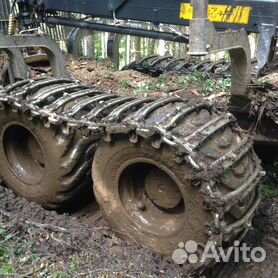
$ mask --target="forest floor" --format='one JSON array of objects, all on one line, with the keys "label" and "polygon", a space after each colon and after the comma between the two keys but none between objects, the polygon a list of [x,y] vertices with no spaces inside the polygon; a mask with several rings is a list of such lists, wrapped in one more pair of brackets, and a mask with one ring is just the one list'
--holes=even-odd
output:
[{"label": "forest floor", "polygon": [[[130,245],[123,241],[110,229],[108,224],[96,213],[90,219],[90,207],[84,209],[84,213],[70,214],[58,214],[53,211],[48,211],[34,203],[30,203],[14,194],[0,183],[0,277],[49,277],[53,278],[76,277],[95,277],[104,278],[117,277],[121,278],[128,277],[185,277],[182,266],[174,264],[171,257],[162,257],[136,245]],[[71,59],[68,63],[68,67],[77,78],[96,85],[104,90],[109,90],[125,94],[161,97],[169,94],[174,95],[192,94],[225,103],[228,97],[229,85],[229,80],[213,80],[201,75],[182,76],[168,74],[155,78],[133,71],[117,72],[109,62],[102,63],[93,61],[75,61]],[[278,162],[264,165],[267,173],[263,181],[263,198],[258,213],[253,222],[253,229],[249,231],[244,240],[250,247],[259,246],[265,248],[267,255],[266,261],[260,263],[235,263],[231,262],[217,265],[207,273],[202,273],[199,277],[214,278],[267,278],[278,277]],[[274,83],[278,80],[277,76],[273,72],[269,80]],[[94,223],[90,223],[93,217]]]},{"label": "forest floor", "polygon": [[230,87],[230,78],[215,79],[209,78],[207,74],[199,72],[189,75],[177,75],[172,72],[155,77],[132,70],[125,70],[123,71],[115,70],[112,63],[108,61],[99,62],[91,60],[81,60],[79,61],[69,58],[67,66],[70,72],[74,73],[75,77],[81,80],[92,84],[107,91],[111,91],[127,95],[128,94],[140,96],[153,96],[162,97],[171,94],[177,94],[192,93],[198,96],[207,96],[213,93],[228,91]]}]

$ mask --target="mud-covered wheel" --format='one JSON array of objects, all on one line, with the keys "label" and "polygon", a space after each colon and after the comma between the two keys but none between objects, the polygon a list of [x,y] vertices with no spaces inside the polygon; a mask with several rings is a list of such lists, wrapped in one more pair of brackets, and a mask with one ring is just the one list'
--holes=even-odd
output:
[{"label": "mud-covered wheel", "polygon": [[203,229],[204,223],[210,218],[210,214],[203,209],[203,199],[196,188],[184,184],[184,178],[185,174],[190,172],[190,168],[185,164],[178,168],[174,161],[172,151],[167,145],[159,152],[144,141],[136,145],[131,143],[127,140],[123,140],[114,144],[104,144],[98,149],[95,162],[93,164],[94,181],[96,185],[94,188],[97,199],[106,217],[115,229],[130,237],[130,239],[144,246],[149,247],[157,252],[165,254],[169,254],[177,247],[179,242],[186,242],[193,239],[197,242],[206,242],[206,236]]},{"label": "mud-covered wheel", "polygon": [[185,164],[178,168],[173,158],[173,151],[167,146],[158,151],[142,140],[139,144],[132,144],[127,140],[123,140],[114,144],[103,144],[98,148],[93,165],[94,188],[96,197],[105,216],[114,228],[138,243],[163,254],[170,254],[178,247],[178,243],[191,240],[204,243],[207,237],[204,232],[204,225],[211,217],[209,212],[203,209],[203,199],[197,189],[184,183],[184,176],[192,170]]},{"label": "mud-covered wheel", "polygon": [[[95,154],[92,170],[95,196],[105,217],[115,231],[139,244],[149,248],[156,252],[169,255],[182,244],[194,241],[198,247],[197,253],[201,254],[209,240],[219,246],[229,246],[235,240],[241,240],[251,224],[252,218],[260,200],[259,184],[260,176],[260,164],[252,148],[252,141],[240,130],[231,114],[220,114],[201,105],[195,106],[185,106],[185,117],[179,119],[175,125],[171,125],[165,120],[164,126],[157,124],[165,114],[169,115],[171,110],[176,108],[175,104],[162,107],[150,114],[143,124],[136,130],[137,136],[132,133],[124,136],[116,134],[106,138],[109,143],[101,141]],[[167,138],[157,134],[167,126]],[[179,147],[183,142],[186,150]],[[153,132],[157,127],[158,133]]]},{"label": "mud-covered wheel", "polygon": [[89,140],[84,139],[76,132],[69,135],[64,135],[59,128],[45,128],[39,119],[35,119],[29,120],[26,115],[6,109],[0,112],[0,154],[1,158],[0,163],[0,174],[6,185],[19,195],[29,200],[37,202],[47,208],[56,209],[78,205],[87,201],[89,196],[93,196],[91,191],[90,166],[93,154]]}]

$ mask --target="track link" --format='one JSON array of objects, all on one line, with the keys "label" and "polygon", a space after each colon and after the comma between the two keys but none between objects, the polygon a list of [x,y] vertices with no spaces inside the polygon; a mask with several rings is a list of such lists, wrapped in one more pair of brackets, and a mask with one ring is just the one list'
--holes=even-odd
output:
[{"label": "track link", "polygon": [[109,93],[103,93],[96,89],[75,81],[64,79],[48,79],[42,78],[38,80],[24,80],[7,87],[0,92],[1,110],[11,109],[16,113],[23,113],[31,122],[38,118],[46,128],[58,127],[65,136],[78,129],[84,137],[97,144],[103,140],[108,143],[116,143],[120,135],[134,145],[143,140],[158,152],[166,145],[172,150],[172,158],[177,167],[186,164],[191,169],[189,173],[185,173],[184,179],[203,196],[203,209],[212,216],[203,226],[208,239],[220,245],[242,237],[251,225],[251,221],[260,200],[260,188],[259,184],[261,173],[260,163],[252,147],[252,142],[237,125],[234,117],[228,113],[221,113],[212,106],[197,99],[184,99],[173,97],[159,99],[127,97]]},{"label": "track link", "polygon": [[154,77],[157,77],[162,74],[169,72],[174,72],[178,74],[188,74],[192,73],[196,71],[205,73],[210,75],[216,78],[226,77],[230,76],[231,68],[231,64],[223,59],[216,61],[212,61],[209,59],[202,60],[195,58],[191,57],[183,58],[175,58],[172,56],[162,56],[154,55],[142,59],[137,62],[135,61],[123,67],[122,70],[133,70],[148,74]]}]

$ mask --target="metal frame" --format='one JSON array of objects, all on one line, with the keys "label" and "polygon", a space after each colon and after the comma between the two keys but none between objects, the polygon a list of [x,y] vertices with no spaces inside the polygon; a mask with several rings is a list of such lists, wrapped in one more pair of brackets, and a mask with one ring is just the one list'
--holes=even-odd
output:
[{"label": "metal frame", "polygon": [[[190,0],[176,0],[172,1],[166,0],[127,0],[123,1],[115,0],[83,0],[82,3],[78,0],[63,1],[61,0],[39,0],[37,10],[42,13],[51,13],[59,11],[86,14],[95,17],[107,18],[123,20],[132,20],[147,21],[156,24],[163,23],[177,25],[189,25],[188,21],[180,19],[180,8],[182,3],[190,3]],[[251,6],[252,10],[250,19],[246,29],[249,32],[260,32],[259,26],[262,24],[270,24],[278,26],[278,0],[211,0],[209,4],[215,4],[237,6]],[[217,29],[221,29],[225,30],[229,29],[239,29],[243,27],[243,25],[222,23],[216,24]],[[33,0],[29,0],[30,4],[34,1]]]},{"label": "metal frame", "polygon": [[230,54],[232,70],[231,73],[231,93],[234,95],[245,95],[247,87],[251,80],[251,54],[249,40],[246,30],[228,30],[224,32],[217,32],[212,23],[208,18],[208,0],[192,0],[192,4],[194,9],[193,18],[190,22],[190,33],[189,54],[195,56],[207,55],[208,54],[219,51],[227,50]]},{"label": "metal frame", "polygon": [[[190,22],[189,55],[206,55],[214,52],[226,50],[229,51],[232,64],[232,94],[237,95],[245,95],[247,86],[250,82],[251,78],[251,54],[248,36],[246,31],[241,29],[222,32],[217,32],[213,24],[208,18],[208,0],[192,0],[191,3],[193,7],[193,18]],[[72,25],[81,28],[89,28],[95,30],[113,32],[119,34],[128,34],[149,37],[154,35],[154,31],[142,30],[135,28],[84,21],[73,19],[61,18],[56,16],[46,17],[45,22],[52,24],[58,24],[70,26]],[[137,10],[144,7],[139,5],[137,1],[119,1],[119,6],[114,5],[113,15],[115,19],[116,11],[119,10],[119,14],[129,5],[136,5]],[[157,14],[167,8],[170,14],[173,9],[173,5],[182,2],[176,1],[166,5],[165,1],[160,1],[160,5],[157,9]],[[108,8],[103,6],[105,2],[104,0],[101,5],[98,1],[94,1],[94,14],[98,12],[98,3],[102,8],[102,16],[106,16],[106,12]],[[129,18],[145,20],[150,18],[151,15],[138,13],[136,18],[130,9]],[[84,11],[82,5],[76,5],[71,11],[77,9],[81,12],[91,13],[89,2]],[[44,11],[48,11],[48,5],[52,5],[52,0],[44,0]],[[157,37],[163,39],[166,33],[157,32]],[[147,6],[156,7],[157,1],[153,0]],[[160,20],[163,22],[167,20],[171,21],[171,17],[166,17]],[[172,40],[171,37],[175,34],[169,34],[168,40]],[[258,64],[264,66],[265,59]],[[172,39],[176,41],[183,36],[181,36]],[[176,16],[176,25],[180,16]],[[153,8],[149,11],[154,12]],[[272,32],[271,37],[275,36]],[[122,13],[124,18],[124,10]],[[175,12],[180,11],[176,9]],[[111,14],[111,10],[108,12]],[[57,7],[58,0],[56,6]]]},{"label": "metal frame", "polygon": [[47,35],[28,35],[6,36],[0,33],[0,49],[6,52],[9,57],[10,63],[13,71],[14,77],[17,80],[26,79],[28,76],[28,70],[26,65],[24,59],[23,55],[21,51],[22,48],[40,48],[44,50],[48,57],[54,76],[58,78],[66,77],[69,75],[66,69],[64,56],[61,51],[58,45]]},{"label": "metal frame", "polygon": [[23,54],[22,53],[18,47],[15,47],[15,42],[12,38],[5,35],[0,32],[0,50],[2,50],[8,55],[11,69],[12,69],[13,77],[15,80],[19,80],[26,79],[28,76],[28,70],[24,60]]},{"label": "metal frame", "polygon": [[[270,57],[273,43],[278,35],[278,0],[211,0],[210,4],[228,5],[232,7],[241,6],[251,7],[251,14],[247,25],[237,24],[229,24],[226,22],[212,24],[208,18],[208,0],[190,0],[193,7],[193,20],[183,20],[180,15],[182,4],[189,3],[189,0],[177,0],[173,1],[165,0],[87,0],[83,0],[81,4],[79,0],[64,1],[60,0],[17,0],[19,11],[18,17],[22,19],[25,24],[32,26],[30,22],[30,14],[35,10],[44,22],[55,25],[61,25],[114,33],[154,38],[186,43],[190,42],[190,49],[189,53],[192,55],[205,55],[213,52],[225,50],[229,51],[232,62],[232,93],[235,94],[243,95],[246,87],[250,80],[250,49],[247,32],[253,32],[261,34],[258,46],[258,68],[260,69],[268,62]],[[186,35],[143,29],[127,25],[120,20],[132,20],[147,21],[157,25],[161,23],[180,25],[190,25],[190,41]],[[105,24],[94,21],[87,21],[55,16],[56,12],[65,12],[86,14],[91,16],[92,18],[97,17],[114,19],[114,24]],[[51,61],[54,66],[55,74],[60,74],[51,57]],[[216,30],[230,30],[234,31],[217,32]],[[52,56],[51,50],[48,55]],[[45,51],[50,51],[47,47]]]},{"label": "metal frame", "polygon": [[109,34],[107,45],[107,55],[108,57],[117,68],[119,67],[119,51],[120,43],[122,36],[118,34],[111,34],[113,33]]},{"label": "metal frame", "polygon": [[87,29],[73,28],[69,33],[66,41],[67,49],[67,51],[73,55],[76,58],[80,57],[81,49],[80,43],[83,38],[94,34],[94,31],[88,30]]},{"label": "metal frame", "polygon": [[[180,18],[181,5],[190,2],[189,0],[178,0],[174,1],[162,0],[93,0],[95,1],[84,0],[81,6],[79,0],[67,1],[51,0],[38,0],[37,11],[43,14],[43,18],[47,23],[56,25],[58,24],[101,31],[145,37],[187,43],[189,38],[172,33],[158,32],[123,26],[121,26],[119,20],[132,20],[147,21],[157,25],[161,23],[189,26],[189,22]],[[239,30],[243,28],[248,32],[260,33],[257,53],[258,67],[257,73],[268,63],[273,55],[271,46],[278,36],[278,0],[245,0],[241,1],[235,0],[211,0],[209,4],[229,5],[233,7],[239,6],[248,7],[252,7],[248,25],[224,23],[214,23],[216,30]],[[52,13],[55,11],[62,11],[88,14],[93,17],[110,18],[116,20],[120,24],[115,25],[100,24],[95,22],[87,22],[53,16],[44,15],[47,13]],[[238,76],[242,75],[239,72]]]},{"label": "metal frame", "polygon": [[60,25],[72,27],[77,27],[83,29],[90,29],[96,31],[106,32],[127,35],[142,37],[148,38],[159,39],[176,42],[184,43],[188,43],[188,36],[184,35],[182,36],[172,32],[162,32],[151,30],[143,29],[141,28],[129,27],[117,24],[108,24],[100,23],[93,21],[89,21],[79,20],[71,18],[67,18],[58,16],[49,16],[44,18],[45,22],[50,25]]}]

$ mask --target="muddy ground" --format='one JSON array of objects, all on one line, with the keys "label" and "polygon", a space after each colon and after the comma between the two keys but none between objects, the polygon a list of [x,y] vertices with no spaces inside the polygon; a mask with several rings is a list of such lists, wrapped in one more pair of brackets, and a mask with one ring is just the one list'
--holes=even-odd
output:
[{"label": "muddy ground", "polygon": [[[90,207],[84,208],[83,212],[71,215],[67,214],[59,215],[55,212],[47,211],[38,205],[18,197],[0,183],[0,277],[103,277],[186,277],[182,266],[174,264],[170,257],[162,257],[136,245],[129,245],[120,239],[104,220],[96,213],[92,213]],[[217,90],[204,91],[197,86],[198,82],[202,82],[204,88],[215,85],[215,81],[202,81],[194,79],[188,81],[185,77],[169,74],[157,79],[133,71],[117,72],[109,62],[101,63],[93,61],[75,61],[71,59],[68,62],[68,68],[73,71],[76,77],[90,83],[97,85],[105,90],[110,90],[127,94],[161,96],[171,94],[184,94],[191,93],[201,97],[204,93],[210,100],[221,99],[224,103],[228,94],[225,82]],[[263,182],[263,201],[253,222],[254,228],[249,232],[244,241],[250,246],[261,246],[266,250],[267,258],[263,263],[235,263],[219,264],[207,272],[200,275],[200,277],[215,278],[267,278],[278,277],[278,178],[277,173],[278,164],[274,166],[266,165],[267,175]],[[272,80],[277,80],[275,76]]]},{"label": "muddy ground", "polygon": [[[47,211],[35,203],[30,203],[18,197],[7,188],[0,185],[0,277],[123,277],[185,277],[182,266],[175,265],[170,257],[162,257],[136,245],[129,245],[115,234],[101,217],[94,216],[94,221],[79,215],[71,215],[65,214],[59,215],[55,212]],[[229,263],[216,265],[214,269],[202,274],[200,277],[215,278],[267,278],[278,277],[278,200],[264,193],[264,199],[253,222],[254,227],[247,235],[244,241],[251,247],[259,246],[265,248],[267,255],[267,260],[261,263]],[[277,195],[277,183],[271,185]],[[264,182],[269,187],[268,182],[270,178]],[[86,216],[91,215],[87,211]]]}]

